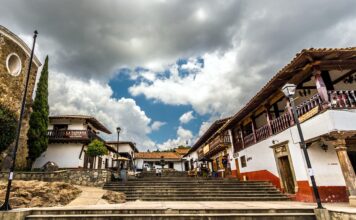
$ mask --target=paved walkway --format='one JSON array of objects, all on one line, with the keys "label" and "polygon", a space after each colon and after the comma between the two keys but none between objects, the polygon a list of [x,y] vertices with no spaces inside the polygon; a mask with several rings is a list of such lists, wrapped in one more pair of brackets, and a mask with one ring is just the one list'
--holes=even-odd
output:
[{"label": "paved walkway", "polygon": [[80,195],[78,197],[68,204],[65,206],[72,206],[70,207],[77,206],[96,205],[101,205],[108,204],[106,200],[101,199],[101,198],[106,191],[100,188],[94,187],[76,186],[78,188],[82,191]]}]

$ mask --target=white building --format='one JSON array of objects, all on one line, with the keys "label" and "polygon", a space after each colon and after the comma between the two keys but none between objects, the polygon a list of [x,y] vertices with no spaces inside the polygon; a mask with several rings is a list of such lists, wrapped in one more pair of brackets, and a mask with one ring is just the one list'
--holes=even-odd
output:
[{"label": "white building", "polygon": [[63,115],[59,116],[50,116],[49,121],[48,134],[49,142],[47,150],[33,163],[33,168],[41,168],[48,162],[54,162],[60,168],[79,168],[102,169],[107,168],[112,166],[112,159],[116,151],[108,145],[107,147],[110,154],[95,158],[89,157],[86,153],[86,147],[92,140],[97,139],[103,141],[98,135],[102,132],[109,134],[112,134],[107,128],[96,119],[94,117],[81,115]]},{"label": "white building", "polygon": [[[217,151],[222,154],[228,154],[227,159],[232,171],[232,176],[242,179],[255,180],[267,180],[298,201],[306,201],[310,202],[314,200],[309,174],[313,172],[321,199],[325,202],[343,202],[349,200],[351,204],[356,206],[356,110],[356,48],[345,48],[343,49],[312,49],[304,50],[300,53],[287,65],[281,70],[241,109],[212,134],[207,135],[194,149],[203,157],[207,156],[212,160]],[[292,116],[289,102],[280,89],[287,83],[297,84],[297,90],[294,99],[297,106],[297,112],[307,145],[310,158],[313,169],[308,171],[295,123]]]},{"label": "white building", "polygon": [[134,164],[136,168],[137,171],[141,171],[145,169],[151,170],[155,168],[161,168],[161,161],[163,160],[165,164],[164,168],[175,169],[173,170],[180,171],[184,171],[184,163],[180,154],[175,152],[138,152],[140,153],[135,153],[134,158]]},{"label": "white building", "polygon": [[[123,158],[127,158],[127,164],[124,165],[130,170],[134,170],[134,159],[135,153],[137,153],[139,152],[137,148],[136,147],[135,143],[128,141],[109,141],[105,143],[117,152],[118,150],[118,155]],[[114,161],[116,158],[117,157],[114,157]],[[115,167],[118,165],[114,165]]]}]

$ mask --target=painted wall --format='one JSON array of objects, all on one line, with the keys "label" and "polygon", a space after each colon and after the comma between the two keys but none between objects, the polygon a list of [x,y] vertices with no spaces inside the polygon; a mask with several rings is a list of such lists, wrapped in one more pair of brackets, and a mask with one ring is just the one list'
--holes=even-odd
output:
[{"label": "painted wall", "polygon": [[[273,146],[272,141],[276,143],[281,143],[287,141],[297,181],[304,180],[308,180],[307,170],[303,154],[299,144],[299,136],[295,125],[293,127],[282,132],[256,144],[244,149],[238,153],[239,157],[245,155],[247,162],[247,166],[243,168],[239,162],[241,173],[262,170],[266,170],[278,177],[279,176],[272,147]],[[356,122],[356,112],[348,111],[329,110],[303,123],[302,124],[302,129],[306,140],[311,139],[336,130],[356,130],[356,124],[351,122]],[[318,182],[318,185],[327,186],[339,186],[345,184],[339,163],[335,151],[331,145],[326,153],[318,146],[314,146],[309,148],[310,157],[314,171],[315,177]]]},{"label": "painted wall", "polygon": [[47,149],[40,157],[36,159],[35,163],[33,164],[33,168],[40,168],[46,163],[49,161],[55,162],[60,168],[74,168],[83,167],[84,155],[83,153],[81,159],[79,159],[79,156],[83,145],[82,144],[70,143],[68,144],[62,143],[54,144],[49,144]]},{"label": "painted wall", "polygon": [[[134,161],[134,165],[135,164],[137,169],[143,169],[143,167],[144,161],[148,161],[157,162],[155,161],[159,162],[161,160],[155,159],[135,159]],[[182,166],[182,165],[181,161],[165,159],[166,162],[174,162],[174,169],[178,171],[185,171],[184,170],[184,166]],[[165,165],[165,168],[168,168],[168,165]],[[183,168],[183,170],[181,169]]]}]

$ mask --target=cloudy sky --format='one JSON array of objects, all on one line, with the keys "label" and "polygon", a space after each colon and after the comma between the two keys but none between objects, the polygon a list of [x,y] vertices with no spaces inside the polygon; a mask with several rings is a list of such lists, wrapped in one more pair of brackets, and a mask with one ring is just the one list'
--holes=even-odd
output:
[{"label": "cloudy sky", "polygon": [[[141,150],[161,148],[171,148],[183,143],[191,144],[209,125],[213,120],[233,114],[266,83],[268,79],[291,60],[296,53],[305,48],[356,46],[356,0],[273,1],[191,0],[132,0],[128,1],[62,0],[2,0],[0,10],[0,23],[18,35],[30,44],[33,31],[36,28],[39,32],[36,54],[42,61],[48,53],[50,60],[49,98],[51,114],[89,114],[98,118],[114,133],[116,125],[123,128],[122,139],[134,141]],[[105,138],[115,140],[116,134]]]}]

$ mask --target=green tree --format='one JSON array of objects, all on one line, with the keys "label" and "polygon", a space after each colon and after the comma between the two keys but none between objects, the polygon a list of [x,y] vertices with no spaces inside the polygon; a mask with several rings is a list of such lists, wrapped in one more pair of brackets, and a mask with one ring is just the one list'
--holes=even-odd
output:
[{"label": "green tree", "polygon": [[101,141],[97,139],[95,139],[88,145],[87,150],[87,154],[92,157],[106,155],[108,154],[108,151],[104,143]]},{"label": "green tree", "polygon": [[14,141],[16,137],[17,121],[16,117],[14,113],[4,106],[0,105],[0,152],[8,148],[9,145]]},{"label": "green tree", "polygon": [[37,158],[47,149],[48,143],[47,131],[48,127],[48,118],[49,114],[48,97],[48,56],[47,56],[43,67],[39,81],[37,85],[36,96],[34,102],[32,106],[33,111],[30,117],[30,127],[28,131],[28,141],[29,153],[29,157],[33,162]]}]

